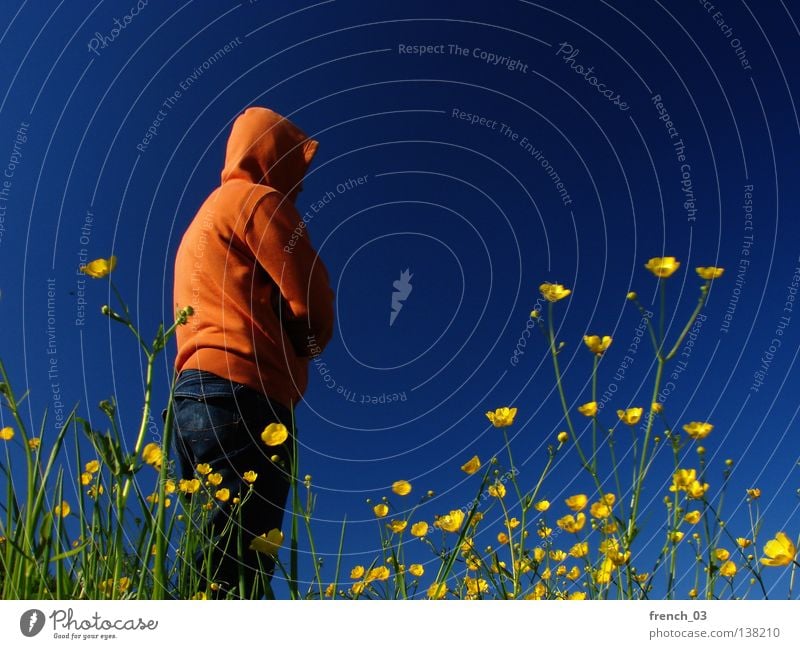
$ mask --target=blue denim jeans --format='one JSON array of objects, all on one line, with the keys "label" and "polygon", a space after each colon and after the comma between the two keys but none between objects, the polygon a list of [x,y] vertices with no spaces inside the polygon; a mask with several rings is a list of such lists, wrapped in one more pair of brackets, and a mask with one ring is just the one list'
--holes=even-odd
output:
[{"label": "blue denim jeans", "polygon": [[[223,476],[220,485],[210,487],[212,494],[222,488],[230,489],[230,501],[223,503],[216,501],[206,534],[214,543],[210,564],[212,568],[211,581],[219,585],[218,596],[232,595],[240,597],[240,583],[244,583],[246,598],[263,596],[262,579],[269,581],[274,566],[266,556],[260,555],[263,572],[259,570],[258,554],[248,548],[252,539],[273,529],[281,527],[291,480],[290,472],[293,435],[291,410],[246,386],[201,370],[185,370],[179,374],[174,393],[174,415],[175,445],[182,477],[187,480],[196,477],[196,465],[203,463],[211,465],[213,472]],[[249,498],[241,505],[241,527],[232,524],[228,532],[221,533],[231,517],[232,499],[239,494],[243,500],[250,486],[241,476],[251,470],[258,474]],[[259,436],[265,427],[272,422],[283,423],[291,435],[281,447],[266,447]],[[194,559],[196,570],[202,565],[204,549],[200,549]],[[240,530],[243,556],[239,559],[237,553]],[[201,574],[200,588],[206,588],[207,574]],[[270,461],[273,455],[279,455],[281,462]]]}]

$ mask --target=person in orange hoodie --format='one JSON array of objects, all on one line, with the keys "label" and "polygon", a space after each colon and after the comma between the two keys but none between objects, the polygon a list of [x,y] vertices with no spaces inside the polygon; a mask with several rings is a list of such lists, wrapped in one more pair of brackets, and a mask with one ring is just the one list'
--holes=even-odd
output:
[{"label": "person in orange hoodie", "polygon": [[[304,222],[293,205],[319,144],[287,119],[264,107],[250,107],[236,118],[229,136],[220,184],[203,203],[182,238],[175,261],[174,300],[176,307],[190,305],[194,311],[185,325],[177,329],[176,383],[173,394],[176,450],[183,479],[199,478],[216,498],[207,533],[214,543],[207,573],[199,577],[200,588],[214,586],[217,596],[254,597],[264,596],[274,565],[262,554],[260,571],[258,554],[248,548],[253,538],[281,527],[291,479],[292,436],[296,434],[293,410],[307,389],[309,359],[319,353],[333,337],[334,299],[326,269],[311,243]],[[289,436],[284,443],[270,448],[261,437],[269,425],[273,431],[285,425]],[[223,535],[236,497],[241,499],[241,528],[231,524]],[[203,564],[203,548],[195,558],[196,567]]]}]

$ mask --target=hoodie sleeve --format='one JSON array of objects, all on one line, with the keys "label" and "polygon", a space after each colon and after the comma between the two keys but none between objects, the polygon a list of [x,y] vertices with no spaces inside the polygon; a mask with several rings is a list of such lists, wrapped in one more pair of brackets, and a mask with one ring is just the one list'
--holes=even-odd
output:
[{"label": "hoodie sleeve", "polygon": [[295,207],[278,192],[272,192],[259,201],[249,219],[244,226],[244,241],[256,259],[277,285],[293,316],[284,325],[297,350],[307,349],[301,356],[314,356],[326,346],[332,337],[334,321],[334,293],[330,287],[327,269],[311,243],[306,227]]}]

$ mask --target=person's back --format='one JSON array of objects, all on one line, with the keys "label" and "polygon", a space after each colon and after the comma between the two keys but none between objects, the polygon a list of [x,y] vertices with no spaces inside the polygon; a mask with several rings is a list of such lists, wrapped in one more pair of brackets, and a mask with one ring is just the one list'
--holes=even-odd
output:
[{"label": "person's back", "polygon": [[[206,199],[185,233],[175,259],[174,304],[193,307],[193,315],[176,333],[178,351],[174,368],[180,373],[175,389],[176,446],[184,479],[206,478],[196,473],[197,464],[210,464],[215,477],[208,489],[230,500],[250,487],[243,475],[250,470],[258,473],[250,499],[242,506],[245,556],[244,576],[248,597],[255,578],[256,559],[247,549],[250,539],[280,526],[288,488],[291,437],[279,448],[269,448],[261,442],[260,434],[270,422],[284,424],[292,434],[292,409],[301,399],[307,385],[309,357],[326,346],[333,331],[333,298],[326,269],[310,242],[305,227],[293,204],[318,145],[290,122],[267,108],[249,108],[236,119],[229,137],[221,185]],[[239,583],[239,563],[216,548],[219,571],[212,579],[223,584],[223,591]],[[218,533],[230,514],[230,504],[221,500],[213,520]],[[281,458],[277,463],[270,459],[275,453]],[[235,543],[226,554],[235,555]]]}]

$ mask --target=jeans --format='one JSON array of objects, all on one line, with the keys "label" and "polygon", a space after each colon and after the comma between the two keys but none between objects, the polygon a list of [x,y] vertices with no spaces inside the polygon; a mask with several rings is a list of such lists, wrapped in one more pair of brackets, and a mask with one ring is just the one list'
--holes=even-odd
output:
[{"label": "jeans", "polygon": [[[265,592],[263,581],[271,579],[274,563],[266,556],[261,554],[261,571],[257,553],[248,548],[253,537],[281,527],[291,480],[292,440],[292,415],[289,409],[244,385],[202,370],[184,370],[180,374],[175,386],[173,407],[176,451],[179,459],[181,476],[185,479],[204,478],[196,474],[197,464],[206,463],[223,479],[219,485],[209,486],[212,495],[219,489],[228,488],[231,499],[223,503],[216,499],[204,533],[212,542],[210,580],[218,586],[216,597],[240,596],[240,583],[244,583],[246,598],[263,596]],[[272,422],[283,423],[291,435],[280,447],[267,447],[259,437],[265,427]],[[258,479],[252,484],[253,492],[241,506],[241,529],[233,523],[224,534],[223,529],[231,518],[232,501],[238,494],[243,500],[251,485],[242,479],[246,471],[255,471]],[[194,569],[200,571],[200,589],[204,590],[208,584],[207,575],[201,569],[207,548],[200,548],[194,558]],[[242,559],[236,555],[241,530]],[[273,454],[281,457],[279,462],[270,461]],[[205,499],[199,493],[190,497]]]}]

